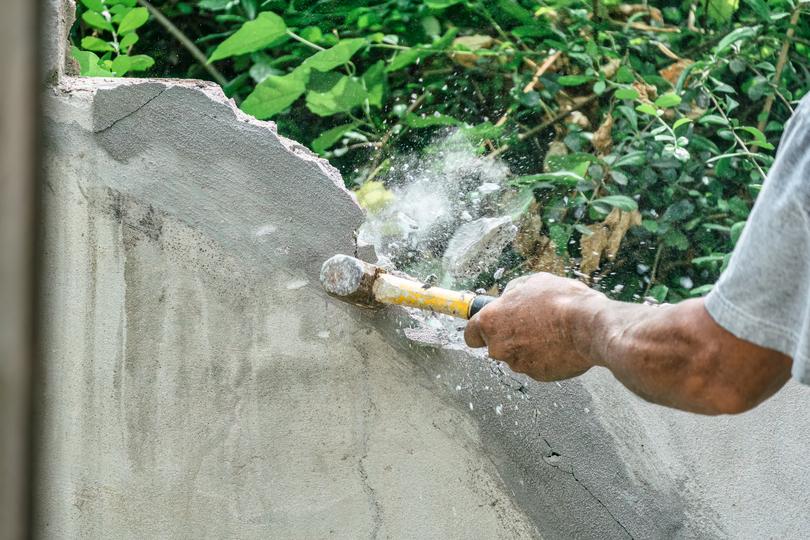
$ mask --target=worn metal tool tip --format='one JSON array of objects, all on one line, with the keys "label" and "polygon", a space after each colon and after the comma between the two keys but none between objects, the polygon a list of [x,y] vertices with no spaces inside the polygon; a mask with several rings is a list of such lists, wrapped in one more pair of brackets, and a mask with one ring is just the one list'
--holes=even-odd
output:
[{"label": "worn metal tool tip", "polygon": [[321,283],[327,293],[354,304],[369,307],[376,307],[380,304],[375,300],[373,293],[374,281],[381,270],[375,266],[350,256],[338,254],[332,257],[323,263],[320,274]]}]

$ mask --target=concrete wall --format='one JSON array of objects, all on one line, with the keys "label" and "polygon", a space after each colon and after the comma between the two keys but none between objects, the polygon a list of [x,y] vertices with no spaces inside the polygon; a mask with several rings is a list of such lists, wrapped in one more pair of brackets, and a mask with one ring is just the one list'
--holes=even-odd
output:
[{"label": "concrete wall", "polygon": [[402,330],[413,323],[398,310],[370,314],[335,302],[324,296],[315,278],[321,261],[333,254],[355,252],[354,233],[363,216],[333,168],[275,132],[275,125],[246,118],[212,85],[196,81],[92,80],[63,77],[47,92],[46,293],[44,313],[46,364],[39,392],[43,413],[39,436],[40,461],[35,520],[40,538],[614,538],[801,537],[810,534],[807,512],[810,486],[808,390],[794,385],[754,412],[735,418],[702,418],[644,404],[599,370],[571,382],[540,384],[514,374],[461,347],[441,349],[406,339]]}]

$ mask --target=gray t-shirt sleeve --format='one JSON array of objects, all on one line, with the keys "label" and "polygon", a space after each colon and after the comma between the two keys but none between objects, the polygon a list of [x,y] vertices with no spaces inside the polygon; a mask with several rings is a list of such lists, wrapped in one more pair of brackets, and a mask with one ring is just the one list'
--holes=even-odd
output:
[{"label": "gray t-shirt sleeve", "polygon": [[784,353],[793,359],[793,377],[802,382],[810,385],[810,94],[802,100],[787,126],[781,140],[775,161],[769,173],[726,270],[706,299],[707,310],[716,322],[739,338]]}]

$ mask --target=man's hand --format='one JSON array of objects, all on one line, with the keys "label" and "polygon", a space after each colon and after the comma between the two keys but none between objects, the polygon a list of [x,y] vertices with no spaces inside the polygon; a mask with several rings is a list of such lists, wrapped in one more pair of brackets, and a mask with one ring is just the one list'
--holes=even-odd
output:
[{"label": "man's hand", "polygon": [[575,305],[602,295],[590,289],[581,282],[544,273],[540,273],[515,280],[509,284],[501,297],[488,305],[478,314],[469,321],[464,334],[466,343],[471,347],[488,347],[491,358],[507,362],[514,371],[524,373],[543,382],[569,378],[582,374],[592,367],[593,363],[579,352],[576,328],[588,321],[574,320],[572,315],[580,312]]},{"label": "man's hand", "polygon": [[655,403],[703,414],[739,413],[756,406],[777,391],[790,377],[791,359],[783,354],[737,338],[716,323],[706,310],[702,299],[687,300],[676,305],[650,306],[613,301],[577,281],[540,273],[510,283],[501,298],[489,304],[470,320],[465,331],[465,340],[470,347],[487,346],[491,357],[508,363],[512,369],[544,382],[574,377],[597,365],[608,368],[618,380],[638,395]]}]

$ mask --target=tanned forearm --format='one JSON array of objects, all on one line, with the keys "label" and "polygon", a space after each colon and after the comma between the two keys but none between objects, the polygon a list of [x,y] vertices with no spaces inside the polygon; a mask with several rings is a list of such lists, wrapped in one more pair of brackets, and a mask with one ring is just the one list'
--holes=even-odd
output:
[{"label": "tanned forearm", "polygon": [[487,347],[491,357],[508,363],[512,369],[542,381],[560,380],[580,375],[596,365],[606,367],[627,387],[649,401],[689,411],[707,414],[738,413],[752,408],[776,392],[790,377],[791,359],[784,355],[737,338],[717,324],[706,311],[702,299],[689,300],[676,305],[652,306],[617,302],[575,280],[539,273],[512,282],[501,297],[488,305],[469,321],[465,331],[465,340],[470,347]]},{"label": "tanned forearm", "polygon": [[701,299],[689,300],[676,305],[653,306],[622,303],[609,300],[600,294],[592,294],[585,301],[573,304],[569,320],[579,352],[594,364],[608,368],[618,380],[638,395],[652,402],[689,411],[706,414],[738,413],[752,408],[775,393],[789,379],[790,358],[769,349],[762,348],[737,338],[718,325],[708,314]]}]

